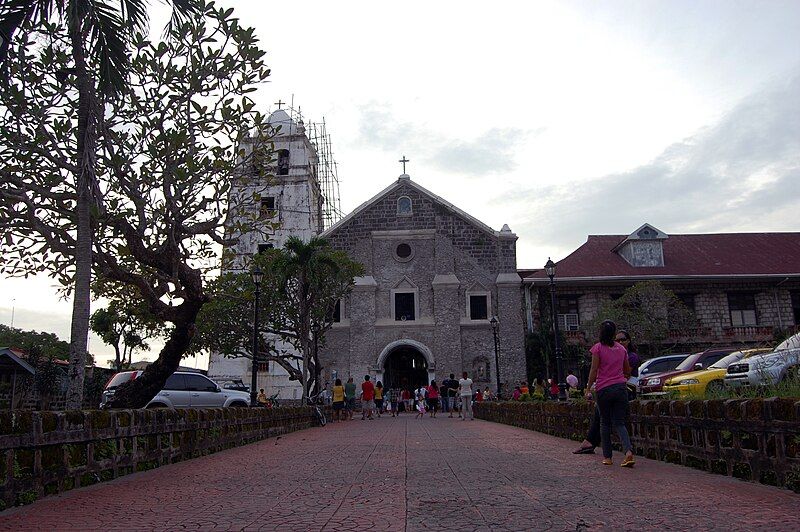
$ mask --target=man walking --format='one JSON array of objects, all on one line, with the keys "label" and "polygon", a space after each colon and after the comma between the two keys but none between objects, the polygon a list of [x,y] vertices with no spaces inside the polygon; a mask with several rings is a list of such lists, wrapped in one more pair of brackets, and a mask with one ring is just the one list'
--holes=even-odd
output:
[{"label": "man walking", "polygon": [[449,418],[453,418],[453,411],[456,409],[455,400],[458,389],[458,381],[455,380],[455,376],[452,372],[447,380],[443,381],[442,386],[441,401],[442,399],[443,412],[447,412]]},{"label": "man walking", "polygon": [[375,388],[372,382],[370,382],[370,376],[366,375],[362,384],[362,420],[366,419],[373,420],[373,411],[375,407],[374,399],[375,395]]},{"label": "man walking", "polygon": [[460,379],[458,388],[461,401],[461,411],[460,413],[462,420],[466,420],[468,413],[471,420],[474,420],[472,409],[472,389],[473,381],[468,377],[468,373],[466,371],[462,373],[462,379]]},{"label": "man walking", "polygon": [[349,377],[347,382],[345,386],[345,394],[346,406],[348,413],[348,418],[352,421],[355,405],[356,387],[354,383],[353,377]]}]

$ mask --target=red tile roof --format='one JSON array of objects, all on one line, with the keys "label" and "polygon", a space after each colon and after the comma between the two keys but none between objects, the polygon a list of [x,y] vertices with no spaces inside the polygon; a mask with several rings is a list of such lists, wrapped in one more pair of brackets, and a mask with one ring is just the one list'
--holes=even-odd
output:
[{"label": "red tile roof", "polygon": [[[629,236],[627,235],[590,235],[585,243],[568,256],[557,263],[557,279],[596,277],[715,276],[732,276],[800,275],[800,233],[727,233],[723,234],[695,234],[671,235],[663,241],[664,267],[634,267],[612,250]],[[545,271],[540,270],[519,270],[523,278],[546,278]]]}]

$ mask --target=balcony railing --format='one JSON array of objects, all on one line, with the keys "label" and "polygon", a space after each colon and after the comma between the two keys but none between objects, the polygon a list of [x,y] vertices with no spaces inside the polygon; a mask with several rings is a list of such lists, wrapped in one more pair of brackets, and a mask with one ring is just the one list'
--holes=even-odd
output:
[{"label": "balcony railing", "polygon": [[763,341],[773,339],[774,328],[771,326],[732,326],[723,328],[723,335],[726,339],[742,341]]},{"label": "balcony railing", "polygon": [[667,342],[683,342],[704,341],[714,337],[711,329],[707,327],[693,327],[695,328],[677,329],[673,329],[668,332]]},{"label": "balcony railing", "polygon": [[567,343],[572,344],[581,344],[585,343],[585,335],[583,331],[579,330],[575,330],[571,331],[562,331]]}]

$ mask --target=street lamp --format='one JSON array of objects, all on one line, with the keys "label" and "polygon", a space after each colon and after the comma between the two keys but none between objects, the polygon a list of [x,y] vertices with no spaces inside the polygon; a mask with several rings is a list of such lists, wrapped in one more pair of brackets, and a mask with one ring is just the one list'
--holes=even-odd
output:
[{"label": "street lamp", "polygon": [[501,381],[499,361],[498,344],[498,335],[499,321],[496,316],[493,316],[490,321],[491,326],[493,335],[494,342],[495,362],[496,383],[497,389],[497,394],[498,400],[500,399],[501,389]]},{"label": "street lamp", "polygon": [[251,406],[257,406],[257,375],[258,365],[257,358],[259,351],[259,314],[260,292],[260,284],[263,278],[263,273],[257,265],[251,272],[252,279],[255,285],[254,321],[252,360],[251,391],[250,389]]},{"label": "street lamp", "polygon": [[554,339],[557,370],[557,378],[559,390],[558,400],[562,401],[566,401],[566,385],[564,381],[563,363],[560,342],[560,336],[557,315],[557,305],[555,285],[554,279],[556,270],[556,265],[549,257],[544,269],[550,281],[551,309],[551,315],[553,323]]}]

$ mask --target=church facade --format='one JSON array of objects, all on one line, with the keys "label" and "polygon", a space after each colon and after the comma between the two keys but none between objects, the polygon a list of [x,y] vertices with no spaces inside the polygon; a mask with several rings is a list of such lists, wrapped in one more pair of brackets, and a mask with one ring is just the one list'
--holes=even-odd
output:
[{"label": "church facade", "polygon": [[[318,234],[365,266],[365,276],[356,278],[353,292],[339,304],[338,320],[327,334],[321,353],[323,383],[352,376],[358,383],[366,374],[388,386],[416,386],[434,379],[440,382],[452,373],[468,372],[482,386],[495,390],[498,376],[497,357],[501,382],[511,384],[525,378],[525,367],[522,282],[516,267],[516,236],[506,225],[498,232],[427,190],[403,174],[380,193],[325,230],[321,211],[326,200],[318,180],[318,161],[315,144],[309,141],[305,128],[284,111],[278,110],[268,120],[281,130],[273,141],[278,155],[268,178],[261,183],[257,172],[234,187],[230,193],[240,198],[252,198],[252,209],[266,221],[280,224],[269,238],[254,234],[242,235],[237,246],[226,251],[234,256],[234,269],[246,268],[251,256],[270,247],[280,247],[292,234],[306,240]],[[277,365],[260,364],[257,377],[258,386],[289,399],[300,398],[299,384],[289,380],[285,371]],[[249,384],[252,366],[249,359],[231,359],[211,352],[208,375],[219,381],[240,379]]]},{"label": "church facade", "polygon": [[356,279],[353,293],[340,305],[339,320],[329,332],[322,354],[324,380],[354,376],[358,382],[366,374],[390,387],[416,386],[434,379],[440,382],[450,374],[466,371],[482,386],[496,389],[497,375],[492,317],[497,320],[497,347],[501,382],[513,383],[525,378],[524,338],[521,280],[516,271],[516,235],[506,226],[500,231],[496,231],[416,183],[406,174],[323,233],[334,248],[344,251],[365,266],[365,275]]}]

